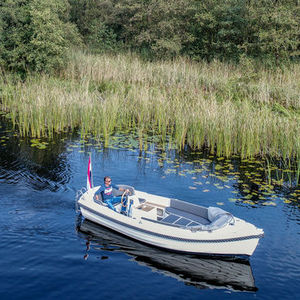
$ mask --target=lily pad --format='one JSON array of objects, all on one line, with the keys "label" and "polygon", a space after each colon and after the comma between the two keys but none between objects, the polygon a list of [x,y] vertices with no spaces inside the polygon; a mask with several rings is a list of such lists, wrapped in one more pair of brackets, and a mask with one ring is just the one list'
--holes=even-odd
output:
[{"label": "lily pad", "polygon": [[270,201],[262,203],[263,205],[268,206],[276,206],[276,203],[272,201]]},{"label": "lily pad", "polygon": [[231,198],[227,199],[231,202],[235,202],[240,200],[236,198],[235,198]]}]

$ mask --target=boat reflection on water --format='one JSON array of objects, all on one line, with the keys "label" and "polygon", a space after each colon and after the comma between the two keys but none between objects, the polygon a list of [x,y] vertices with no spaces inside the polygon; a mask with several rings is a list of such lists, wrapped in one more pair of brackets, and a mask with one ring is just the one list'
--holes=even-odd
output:
[{"label": "boat reflection on water", "polygon": [[[257,291],[249,261],[241,259],[232,259],[207,257],[175,253],[163,250],[140,243],[87,220],[78,223],[77,229],[80,236],[87,240],[87,246],[86,253],[84,258],[87,259],[91,243],[102,250],[122,252],[128,255],[141,265],[149,267],[155,272],[159,272],[183,282],[187,285],[191,285],[202,289],[206,288],[213,289],[224,289],[244,291]],[[109,258],[107,256],[101,258]]]}]

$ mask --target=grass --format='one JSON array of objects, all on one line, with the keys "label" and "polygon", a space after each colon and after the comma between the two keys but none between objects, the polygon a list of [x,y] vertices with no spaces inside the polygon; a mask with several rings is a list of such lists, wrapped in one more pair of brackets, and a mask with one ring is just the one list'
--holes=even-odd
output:
[{"label": "grass", "polygon": [[281,70],[256,70],[253,65],[245,65],[234,66],[216,61],[209,63],[197,63],[181,58],[173,61],[159,62],[146,62],[131,54],[110,56],[106,55],[96,56],[77,51],[70,53],[70,61],[62,72],[55,77],[34,74],[28,77],[25,82],[17,81],[8,73],[0,81],[1,109],[9,112],[12,120],[22,135],[29,135],[38,137],[69,129],[80,128],[83,135],[90,133],[104,138],[107,145],[110,135],[117,129],[133,129],[138,132],[140,148],[146,147],[144,137],[151,133],[160,134],[163,142],[169,135],[180,149],[186,145],[194,149],[208,147],[212,153],[228,157],[236,153],[243,157],[268,156],[300,160],[300,85],[296,78],[300,78],[300,65],[295,65],[289,69]]}]

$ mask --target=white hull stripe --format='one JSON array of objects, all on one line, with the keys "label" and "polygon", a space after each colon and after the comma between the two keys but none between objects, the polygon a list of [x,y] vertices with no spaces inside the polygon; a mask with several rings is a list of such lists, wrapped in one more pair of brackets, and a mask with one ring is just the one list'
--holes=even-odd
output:
[{"label": "white hull stripe", "polygon": [[143,229],[131,225],[114,219],[98,212],[80,203],[80,207],[81,206],[85,209],[97,215],[102,218],[106,219],[115,223],[144,233],[158,237],[165,238],[165,239],[174,240],[182,242],[193,243],[216,243],[233,242],[246,240],[253,239],[258,239],[263,237],[264,235],[263,234],[247,236],[232,238],[224,239],[204,240],[200,240],[181,238],[176,237],[157,233]]}]

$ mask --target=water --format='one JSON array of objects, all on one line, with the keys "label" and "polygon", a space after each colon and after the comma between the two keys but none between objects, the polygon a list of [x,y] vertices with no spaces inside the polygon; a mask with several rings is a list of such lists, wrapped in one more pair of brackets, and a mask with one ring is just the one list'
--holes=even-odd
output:
[{"label": "water", "polygon": [[[127,136],[114,139],[110,149],[104,149],[94,141],[81,142],[79,136],[57,136],[53,141],[21,139],[2,120],[0,143],[0,233],[0,295],[5,299],[84,299],[108,297],[112,299],[183,299],[210,298],[235,299],[294,299],[299,296],[300,238],[299,186],[288,175],[285,184],[279,186],[275,185],[261,189],[253,182],[257,180],[263,184],[266,178],[264,170],[253,162],[241,162],[237,157],[227,161],[202,154],[185,152],[180,154],[173,150],[165,152],[151,144],[149,150],[141,152],[130,148]],[[89,152],[93,156],[94,184],[101,184],[104,175],[110,175],[115,183],[123,183],[148,192],[181,199],[207,206],[218,206],[264,229],[265,233],[249,262],[180,255],[159,250],[140,244],[85,221],[81,224],[75,211],[75,192],[86,184],[86,171]]]}]

